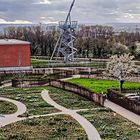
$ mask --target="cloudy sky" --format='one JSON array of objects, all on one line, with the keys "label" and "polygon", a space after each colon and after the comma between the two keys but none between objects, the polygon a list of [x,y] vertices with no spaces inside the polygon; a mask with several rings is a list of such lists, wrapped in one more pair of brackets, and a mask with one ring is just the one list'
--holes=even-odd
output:
[{"label": "cloudy sky", "polygon": [[[0,0],[0,23],[55,23],[59,21],[60,20],[64,20],[67,14],[67,12],[72,1],[73,0]],[[73,8],[72,15],[73,20],[76,20],[81,23],[99,23],[120,22],[140,22],[140,0],[76,0],[76,2]]]}]

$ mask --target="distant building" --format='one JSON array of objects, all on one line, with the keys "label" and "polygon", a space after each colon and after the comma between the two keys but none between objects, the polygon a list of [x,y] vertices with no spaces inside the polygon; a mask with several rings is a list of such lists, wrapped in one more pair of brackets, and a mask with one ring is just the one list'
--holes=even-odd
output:
[{"label": "distant building", "polygon": [[7,40],[5,39],[0,39],[0,71],[7,71],[24,70],[29,70],[31,69],[30,56],[30,43],[25,41],[23,41],[12,39]]},{"label": "distant building", "polygon": [[59,29],[58,24],[42,24],[40,25],[43,31],[45,32],[52,33],[54,31],[59,31]]}]

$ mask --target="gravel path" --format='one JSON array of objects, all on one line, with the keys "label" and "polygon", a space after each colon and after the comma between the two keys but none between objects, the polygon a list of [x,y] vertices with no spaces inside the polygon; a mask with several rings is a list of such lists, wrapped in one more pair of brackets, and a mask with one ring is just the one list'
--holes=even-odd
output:
[{"label": "gravel path", "polygon": [[20,115],[21,115],[26,112],[27,109],[25,105],[22,103],[15,100],[10,99],[1,97],[0,98],[1,101],[5,101],[10,102],[16,105],[17,107],[17,112],[13,114],[7,115],[3,115],[3,113],[0,117],[0,127],[4,126],[11,123],[15,122],[21,119],[21,118],[17,117]]}]

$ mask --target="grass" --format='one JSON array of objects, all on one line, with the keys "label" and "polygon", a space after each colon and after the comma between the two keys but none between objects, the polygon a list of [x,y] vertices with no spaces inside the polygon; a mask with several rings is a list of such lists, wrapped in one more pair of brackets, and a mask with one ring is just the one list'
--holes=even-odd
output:
[{"label": "grass", "polygon": [[35,59],[31,59],[31,63],[34,68],[42,68],[57,67],[90,67],[101,68],[105,68],[106,66],[106,64],[102,62],[98,62],[86,63],[73,63],[69,64],[63,63],[48,63],[48,60],[43,60]]},{"label": "grass", "polygon": [[30,115],[37,115],[53,113],[58,111],[58,110],[54,108],[54,107],[46,103],[42,98],[40,92],[41,94],[41,91],[45,88],[41,87],[33,87],[35,88],[26,89],[12,88],[8,88],[0,89],[0,95],[1,97],[5,97],[17,100],[25,104],[27,108],[27,112],[25,113],[28,113]]},{"label": "grass", "polygon": [[0,114],[7,114],[5,115],[10,114],[12,114],[16,112],[17,110],[17,109],[16,105],[13,104],[9,102],[4,101],[0,101]]},{"label": "grass", "polygon": [[48,66],[48,60],[43,60],[35,59],[31,59],[31,65],[35,68],[49,67]]},{"label": "grass", "polygon": [[[34,68],[41,68],[56,67],[88,67],[101,68],[105,68],[106,66],[106,62],[100,61],[96,61],[96,60],[89,63],[84,62],[86,63],[78,63],[78,62],[73,64],[69,64],[59,63],[48,63],[48,60],[40,59],[31,59],[31,63]],[[138,65],[139,67],[140,63],[139,60],[138,62],[137,60],[136,65]]]},{"label": "grass", "polygon": [[95,108],[100,107],[94,103],[95,102],[89,101],[89,100],[82,97],[71,92],[65,91],[64,90],[52,87],[47,87],[48,91],[49,89],[49,94],[54,101],[63,106],[70,109],[86,109]]},{"label": "grass", "polygon": [[[106,80],[89,79],[87,79],[89,78],[78,78],[74,79],[68,80],[68,82],[74,83],[85,87],[88,88],[97,93],[107,93],[107,89],[112,88],[119,88],[119,83],[118,81]],[[133,89],[140,88],[140,83],[125,82],[124,84],[124,88],[127,89]]]},{"label": "grass", "polygon": [[[83,116],[89,120],[96,128],[99,132],[101,136],[102,140],[136,140],[140,139],[140,133],[138,130],[139,126],[138,126],[110,110],[104,107],[99,106],[92,102],[88,100],[73,93],[52,87],[36,87],[29,89],[12,89],[14,88],[4,89],[5,93],[0,91],[2,97],[3,96],[14,98],[18,100],[22,100],[28,107],[28,111],[32,114],[43,114],[43,110],[44,112],[48,112],[48,107],[40,106],[42,107],[36,107],[42,100],[40,97],[39,91],[40,93],[44,88],[50,91],[50,96],[59,104],[65,107],[72,109],[89,109],[91,110],[78,113]],[[5,140],[20,140],[20,139],[24,140],[28,139],[29,140],[35,139],[59,140],[57,139],[64,140],[87,140],[87,137],[83,129],[74,119],[69,116],[65,115],[59,115],[55,116],[30,119],[12,124],[6,126],[0,129],[0,139]],[[32,100],[36,99],[39,98],[39,102],[33,101]],[[52,113],[55,109],[52,107],[50,107]],[[49,105],[45,101],[45,105]],[[34,109],[34,111],[31,110]]]},{"label": "grass", "polygon": [[46,117],[30,119],[12,124],[9,125],[2,128],[0,128],[0,139],[3,140],[88,140],[85,132],[78,122],[77,124],[77,122],[74,119],[69,116],[65,115],[60,115],[56,116]]},{"label": "grass", "polygon": [[30,116],[32,115],[45,114],[53,113],[59,111],[53,107],[45,102],[42,98],[40,94],[41,92],[44,88],[48,90],[49,90],[49,95],[50,93],[51,98],[59,104],[67,108],[74,109],[86,109],[98,107],[96,104],[82,97],[70,92],[62,90],[57,88],[51,87],[47,86],[49,87],[35,87],[28,89],[30,88],[25,89],[13,88],[8,88],[0,89],[1,97],[5,97],[13,99],[20,101],[26,105],[27,107],[27,111]]},{"label": "grass", "polygon": [[99,108],[101,109],[97,109],[84,112],[80,112],[79,114],[80,114],[90,121],[96,128],[98,131],[102,139],[103,140],[136,140],[140,139],[140,131],[138,131],[139,126],[138,126],[126,119],[119,115],[115,113],[109,109],[103,108]]},{"label": "grass", "polygon": [[3,75],[5,76],[0,76],[0,80],[1,82],[5,81],[10,80],[14,77],[13,76]]},{"label": "grass", "polygon": [[140,133],[138,130],[139,126],[136,125],[123,117],[104,107],[99,106],[94,103],[83,98],[77,95],[70,92],[64,91],[61,89],[59,89],[51,87],[47,87],[47,88],[50,92],[50,96],[58,103],[68,108],[75,109],[91,109],[88,111],[78,113],[80,114],[89,120],[96,128],[99,132],[101,136],[102,140],[136,140],[140,139]]}]

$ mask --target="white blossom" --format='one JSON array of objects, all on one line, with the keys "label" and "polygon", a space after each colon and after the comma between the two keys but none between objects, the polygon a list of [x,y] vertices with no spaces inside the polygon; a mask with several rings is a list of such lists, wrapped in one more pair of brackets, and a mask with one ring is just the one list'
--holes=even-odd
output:
[{"label": "white blossom", "polygon": [[125,79],[129,73],[132,73],[130,72],[135,71],[135,62],[133,61],[134,57],[132,56],[129,55],[131,54],[125,54],[120,56],[116,55],[112,56],[107,64],[107,70],[109,74],[120,80],[125,80]]},{"label": "white blossom", "polygon": [[136,54],[139,55],[140,55],[140,42],[136,42],[136,48],[137,46],[136,50]]}]

